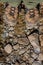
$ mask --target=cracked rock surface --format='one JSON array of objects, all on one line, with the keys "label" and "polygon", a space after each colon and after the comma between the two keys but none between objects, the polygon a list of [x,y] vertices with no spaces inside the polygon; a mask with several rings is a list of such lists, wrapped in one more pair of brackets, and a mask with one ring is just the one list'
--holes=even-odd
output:
[{"label": "cracked rock surface", "polygon": [[19,13],[19,17],[17,14],[18,10],[17,11],[17,7],[15,12],[16,16],[14,15],[15,18],[14,18],[9,14],[11,6],[8,6],[5,11],[4,15],[3,16],[3,24],[0,24],[0,31],[1,29],[0,36],[1,34],[0,39],[0,65],[43,65],[43,18],[37,19],[39,20],[34,20],[33,18],[29,18],[30,19],[29,20],[27,19],[28,20],[24,20],[27,18],[24,17],[30,16],[28,14],[24,14],[24,10],[23,10]]}]

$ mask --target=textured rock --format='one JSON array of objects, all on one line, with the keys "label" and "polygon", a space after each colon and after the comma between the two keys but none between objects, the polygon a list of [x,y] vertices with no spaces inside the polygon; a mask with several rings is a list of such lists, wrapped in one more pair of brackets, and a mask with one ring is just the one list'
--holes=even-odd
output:
[{"label": "textured rock", "polygon": [[39,27],[39,32],[42,33],[43,33],[43,25]]},{"label": "textured rock", "polygon": [[41,46],[41,53],[43,53],[43,46]]},{"label": "textured rock", "polygon": [[14,65],[18,65],[20,64],[16,62]]},{"label": "textured rock", "polygon": [[25,52],[24,56],[26,60],[29,60],[30,55],[26,53]]},{"label": "textured rock", "polygon": [[[4,57],[2,61],[3,63],[3,61],[6,62],[2,64],[4,65],[42,65],[42,63],[41,63],[43,60],[43,18],[39,19],[38,17],[39,17],[38,11],[37,11],[35,7],[35,9],[31,9],[31,13],[30,10],[25,13],[27,14],[24,14],[24,10],[22,8],[21,13],[20,11],[18,16],[17,12],[18,14],[18,8],[14,7],[12,7],[9,5],[5,10],[5,12],[3,17],[4,21],[3,19],[3,25],[1,22],[0,29],[0,41],[3,43],[0,43],[1,44],[3,45],[0,45],[0,50],[1,48],[0,55],[2,50],[2,55],[0,56],[4,55],[2,56]],[[8,45],[8,42],[12,42],[10,43]],[[0,61],[2,58],[2,57],[1,56]],[[33,14],[36,16],[31,15]],[[37,31],[34,31],[35,30]],[[32,32],[33,31],[35,32]]]},{"label": "textured rock", "polygon": [[9,31],[13,31],[14,29],[15,28],[11,27],[10,26]]},{"label": "textured rock", "polygon": [[16,43],[18,42],[18,38],[15,36],[14,35],[13,42]]},{"label": "textured rock", "polygon": [[35,59],[38,58],[38,55],[33,52],[32,54],[31,52],[31,57]]},{"label": "textured rock", "polygon": [[23,64],[19,64],[22,65],[26,65],[26,63],[21,63]]},{"label": "textured rock", "polygon": [[28,39],[26,38],[19,38],[18,41],[19,44],[24,45],[28,45],[29,43]]},{"label": "textured rock", "polygon": [[40,54],[40,47],[36,47],[35,49],[34,47],[34,51],[36,54]]},{"label": "textured rock", "polygon": [[40,19],[39,25],[43,25],[43,17],[41,18]]},{"label": "textured rock", "polygon": [[12,31],[11,33],[10,31],[8,35],[11,37],[13,37]]},{"label": "textured rock", "polygon": [[40,61],[34,61],[32,65],[42,65]]},{"label": "textured rock", "polygon": [[10,44],[6,45],[4,48],[5,52],[9,53],[8,54],[12,52],[12,48]]},{"label": "textured rock", "polygon": [[25,47],[23,50],[22,48],[19,52],[19,55],[24,54],[26,51]]},{"label": "textured rock", "polygon": [[40,53],[40,47],[38,46],[39,42],[38,42],[37,38],[32,35],[31,35],[27,38],[29,38],[31,44],[34,48],[34,52],[36,53]]},{"label": "textured rock", "polygon": [[40,35],[40,43],[42,47],[43,45],[43,35]]},{"label": "textured rock", "polygon": [[18,50],[19,48],[19,44],[17,44],[13,46],[14,50]]},{"label": "textured rock", "polygon": [[31,65],[34,61],[34,59],[33,58],[29,58],[29,62]]},{"label": "textured rock", "polygon": [[38,59],[42,61],[43,59],[43,54],[40,53]]}]

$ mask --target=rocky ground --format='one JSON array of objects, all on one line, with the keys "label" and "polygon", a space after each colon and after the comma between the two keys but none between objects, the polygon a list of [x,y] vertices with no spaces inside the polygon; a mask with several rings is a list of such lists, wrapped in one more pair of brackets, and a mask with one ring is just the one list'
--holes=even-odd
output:
[{"label": "rocky ground", "polygon": [[3,24],[0,24],[0,32],[1,30],[0,35],[0,65],[43,65],[43,17],[40,17],[40,15],[36,13],[38,15],[33,18],[29,18],[30,15],[27,13],[29,13],[28,11],[25,15],[23,10],[19,13],[19,17],[17,14],[18,10],[17,12],[17,7],[16,9],[13,17],[9,14],[10,12],[10,8],[12,7],[8,6],[9,7],[5,9],[5,12],[3,16]]}]

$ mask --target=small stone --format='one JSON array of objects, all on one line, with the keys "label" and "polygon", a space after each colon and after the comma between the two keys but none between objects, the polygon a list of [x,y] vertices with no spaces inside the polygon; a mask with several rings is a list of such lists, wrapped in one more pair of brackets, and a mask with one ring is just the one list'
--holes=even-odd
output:
[{"label": "small stone", "polygon": [[35,59],[38,58],[38,55],[33,52],[31,55],[31,57]]},{"label": "small stone", "polygon": [[22,59],[24,61],[26,61],[27,60],[23,54]]},{"label": "small stone", "polygon": [[27,22],[26,23],[26,27],[27,29],[31,29],[37,26],[36,25],[36,24],[29,22],[31,23]]},{"label": "small stone", "polygon": [[35,48],[34,47],[34,52],[37,54],[41,53],[39,52],[41,51],[39,46]]},{"label": "small stone", "polygon": [[18,65],[20,64],[16,62],[14,65]]},{"label": "small stone", "polygon": [[11,22],[8,22],[9,27],[10,26],[14,26],[14,24],[11,20]]},{"label": "small stone", "polygon": [[28,60],[30,56],[29,54],[25,53],[24,56],[26,60]]},{"label": "small stone", "polygon": [[27,22],[26,25],[27,30],[28,29],[32,29],[33,27],[33,25],[32,25]]},{"label": "small stone", "polygon": [[12,27],[10,27],[9,30],[12,31],[15,29]]},{"label": "small stone", "polygon": [[36,37],[32,35],[28,36],[28,37],[30,41],[31,42],[37,39],[36,38]]},{"label": "small stone", "polygon": [[43,55],[43,46],[41,46],[41,52]]},{"label": "small stone", "polygon": [[11,37],[13,37],[12,31],[11,33],[10,31],[8,35]]},{"label": "small stone", "polygon": [[17,44],[13,46],[14,50],[18,50],[19,49],[19,45]]},{"label": "small stone", "polygon": [[29,43],[28,39],[26,38],[19,38],[18,41],[19,44],[24,45],[28,45]]},{"label": "small stone", "polygon": [[26,47],[22,45],[19,45],[19,49],[22,49]]},{"label": "small stone", "polygon": [[32,65],[42,65],[40,61],[34,61]]},{"label": "small stone", "polygon": [[19,42],[18,41],[18,38],[14,36],[13,41],[15,43]]},{"label": "small stone", "polygon": [[38,59],[38,60],[42,61],[43,59],[43,54],[40,53]]},{"label": "small stone", "polygon": [[43,45],[43,35],[38,36],[40,37],[40,43],[42,47]]},{"label": "small stone", "polygon": [[11,42],[14,40],[11,38],[8,40]]},{"label": "small stone", "polygon": [[43,26],[40,26],[39,28],[39,32],[42,33],[43,33]]},{"label": "small stone", "polygon": [[29,63],[32,64],[34,60],[33,58],[29,58]]},{"label": "small stone", "polygon": [[26,50],[27,49],[22,49],[19,51],[19,55],[24,54]]},{"label": "small stone", "polygon": [[9,57],[7,57],[6,59],[7,63],[9,61]]},{"label": "small stone", "polygon": [[26,65],[26,63],[22,63],[19,65]]},{"label": "small stone", "polygon": [[30,50],[27,50],[28,55],[30,52]]},{"label": "small stone", "polygon": [[43,25],[43,18],[41,18],[39,24],[42,25]]},{"label": "small stone", "polygon": [[8,33],[6,33],[6,37],[8,37]]},{"label": "small stone", "polygon": [[28,36],[30,34],[30,30],[28,30],[26,29],[25,31]]},{"label": "small stone", "polygon": [[36,38],[32,35],[28,37],[32,46],[33,46],[34,50],[34,52],[38,54],[39,52],[40,54],[40,47],[38,46],[39,42],[38,42],[37,38]]},{"label": "small stone", "polygon": [[9,54],[10,53],[12,52],[12,46],[9,44],[7,44],[4,48],[5,52]]}]

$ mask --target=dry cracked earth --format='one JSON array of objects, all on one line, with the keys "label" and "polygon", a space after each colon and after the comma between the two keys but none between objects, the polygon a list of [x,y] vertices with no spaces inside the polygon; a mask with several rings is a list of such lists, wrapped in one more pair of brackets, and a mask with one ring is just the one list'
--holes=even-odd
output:
[{"label": "dry cracked earth", "polygon": [[[24,14],[24,10],[22,10],[19,14],[18,16],[17,12],[18,14],[18,10],[16,7],[14,12],[14,8],[9,5],[5,10],[2,19],[3,17],[3,21],[1,19],[0,23],[0,65],[43,65],[43,16],[39,15],[37,9],[35,8],[32,10],[28,10],[26,14]],[[32,13],[34,9],[34,16],[30,16]],[[1,11],[1,6],[0,9]],[[1,22],[2,21],[2,24]]]}]

